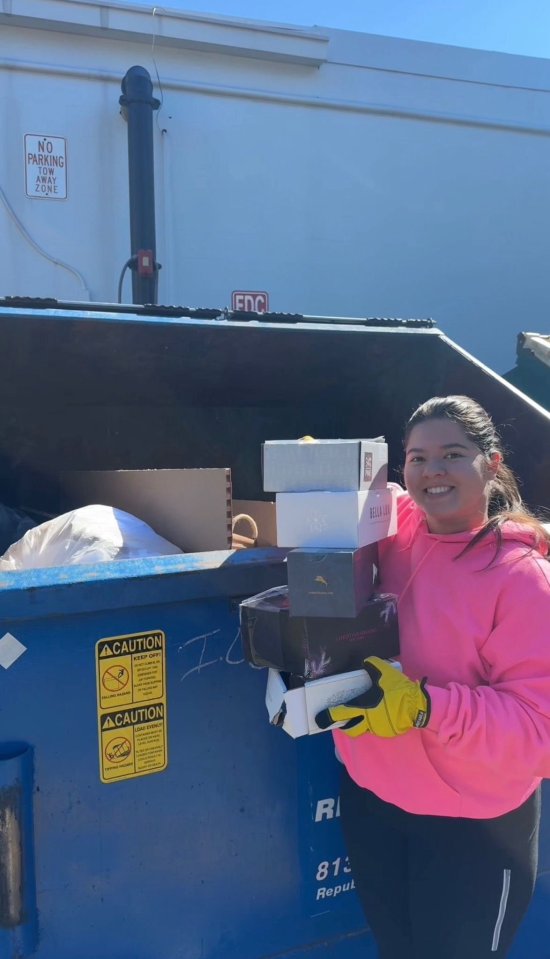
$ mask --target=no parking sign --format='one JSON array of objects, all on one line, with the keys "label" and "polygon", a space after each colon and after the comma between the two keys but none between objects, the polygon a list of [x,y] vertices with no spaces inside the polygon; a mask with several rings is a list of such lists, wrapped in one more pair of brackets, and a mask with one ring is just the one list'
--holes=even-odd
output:
[{"label": "no parking sign", "polygon": [[63,137],[29,134],[25,136],[25,172],[26,196],[33,198],[65,199],[67,194],[66,141]]}]

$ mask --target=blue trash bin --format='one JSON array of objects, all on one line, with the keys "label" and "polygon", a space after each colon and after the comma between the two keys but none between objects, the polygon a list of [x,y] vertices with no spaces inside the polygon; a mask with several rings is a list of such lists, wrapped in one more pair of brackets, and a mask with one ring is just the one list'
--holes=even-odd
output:
[{"label": "blue trash bin", "polygon": [[[339,826],[338,791],[339,767],[328,735],[293,740],[269,724],[264,702],[266,673],[243,662],[238,629],[239,599],[286,582],[285,551],[264,549],[207,553],[3,574],[0,583],[0,959],[227,959],[375,959],[376,950],[359,908]],[[0,306],[0,333],[4,346],[0,362],[0,498],[9,505],[43,512],[64,508],[47,480],[53,470],[230,466],[236,498],[262,498],[260,448],[262,440],[310,434],[348,437],[386,433],[392,452],[392,478],[398,476],[400,427],[415,404],[438,392],[473,393],[504,426],[528,500],[550,506],[545,455],[550,439],[550,416],[428,325],[251,317],[238,319],[163,318],[121,311]],[[538,891],[513,953],[514,959],[550,956],[548,920],[550,838],[544,818]]]}]

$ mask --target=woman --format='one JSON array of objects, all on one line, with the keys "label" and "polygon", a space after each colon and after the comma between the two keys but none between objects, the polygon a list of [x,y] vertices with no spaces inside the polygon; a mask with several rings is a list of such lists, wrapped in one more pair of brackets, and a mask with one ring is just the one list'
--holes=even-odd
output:
[{"label": "woman", "polygon": [[480,959],[505,956],[531,899],[536,875],[541,777],[550,774],[550,535],[523,505],[513,473],[504,465],[501,445],[488,413],[468,397],[453,396],[426,401],[412,416],[405,431],[405,493],[398,499],[399,533],[380,544],[381,588],[398,594],[402,672],[376,657],[364,662],[374,684],[363,697],[330,710],[330,721],[346,720],[346,727],[334,732],[338,752],[345,766],[341,795],[341,818],[357,890],[383,959]]}]

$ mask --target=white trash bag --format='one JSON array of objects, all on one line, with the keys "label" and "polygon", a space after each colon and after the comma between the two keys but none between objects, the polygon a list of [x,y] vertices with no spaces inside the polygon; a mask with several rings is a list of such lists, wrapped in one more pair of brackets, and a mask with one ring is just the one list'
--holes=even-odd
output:
[{"label": "white trash bag", "polygon": [[108,561],[178,554],[183,551],[159,535],[143,521],[124,511],[105,505],[88,505],[56,517],[29,530],[0,557],[0,572],[81,564],[91,564]]}]

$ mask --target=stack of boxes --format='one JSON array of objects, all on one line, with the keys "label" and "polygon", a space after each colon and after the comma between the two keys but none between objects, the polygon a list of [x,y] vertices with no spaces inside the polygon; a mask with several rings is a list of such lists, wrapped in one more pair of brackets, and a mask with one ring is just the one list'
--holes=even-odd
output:
[{"label": "stack of boxes", "polygon": [[321,732],[315,721],[315,714],[328,705],[348,700],[368,688],[368,678],[361,664],[369,654],[391,659],[400,653],[395,595],[376,593],[377,542],[397,532],[396,494],[387,484],[388,450],[383,438],[358,440],[316,440],[306,437],[301,440],[266,442],[263,447],[264,491],[276,492],[277,545],[288,548],[288,586],[269,590],[241,603],[241,631],[245,659],[257,666],[270,667],[266,700],[271,720],[294,736]]}]

